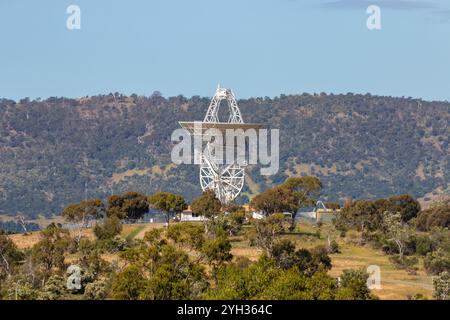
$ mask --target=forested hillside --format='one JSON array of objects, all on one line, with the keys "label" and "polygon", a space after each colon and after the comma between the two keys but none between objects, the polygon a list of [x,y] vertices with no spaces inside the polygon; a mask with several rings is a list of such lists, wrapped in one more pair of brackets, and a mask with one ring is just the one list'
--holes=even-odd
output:
[{"label": "forested hillside", "polygon": [[[197,167],[193,165],[174,166],[170,160],[171,143],[170,136],[180,120],[202,120],[209,103],[209,98],[193,97],[189,99],[182,96],[166,98],[156,93],[149,97],[132,95],[128,97],[116,93],[79,99],[51,98],[44,101],[32,101],[25,99],[18,102],[4,99],[0,101],[0,214],[25,213],[28,217],[57,214],[66,204],[84,199],[86,186],[89,198],[102,197],[128,190],[139,191],[148,194],[161,190],[183,194],[189,200],[200,193]],[[431,192],[448,192],[450,184],[450,102],[428,102],[407,98],[397,98],[350,94],[344,95],[304,94],[265,98],[238,100],[245,122],[264,122],[272,128],[280,128],[280,169],[278,174],[267,178],[259,175],[259,169],[250,167],[243,198],[267,188],[271,183],[280,183],[289,175],[317,175],[324,184],[323,200],[338,200],[347,196],[355,198],[374,198],[406,193],[419,197]]]}]

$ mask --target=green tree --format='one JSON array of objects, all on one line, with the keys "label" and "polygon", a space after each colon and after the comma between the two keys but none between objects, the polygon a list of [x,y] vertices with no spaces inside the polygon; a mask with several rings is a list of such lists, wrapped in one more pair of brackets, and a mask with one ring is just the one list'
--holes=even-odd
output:
[{"label": "green tree", "polygon": [[419,202],[411,196],[406,194],[391,197],[388,199],[389,207],[387,208],[382,208],[383,212],[387,211],[399,213],[403,222],[407,222],[412,219],[416,217],[421,210]]},{"label": "green tree", "polygon": [[264,219],[256,220],[253,223],[255,229],[255,233],[252,240],[254,241],[256,245],[263,249],[270,258],[274,251],[274,245],[276,242],[277,236],[284,230],[283,227],[284,216],[281,212],[277,214],[273,214]]},{"label": "green tree", "polygon": [[382,219],[382,215],[375,204],[372,201],[360,200],[359,201],[351,202],[346,203],[340,213],[337,215],[335,224],[340,230],[344,230],[349,227],[351,228],[355,228],[363,232],[376,230],[381,227]]},{"label": "green tree", "polygon": [[325,271],[315,272],[308,280],[307,283],[307,290],[311,298],[315,300],[334,300],[336,293],[336,280],[327,275]]},{"label": "green tree", "polygon": [[107,215],[109,217],[115,216],[121,219],[136,220],[140,218],[149,211],[149,205],[146,196],[141,193],[137,192],[128,192],[121,195],[114,195],[108,198],[108,202]]},{"label": "green tree", "polygon": [[170,226],[167,230],[167,237],[172,240],[176,243],[182,245],[186,245],[190,248],[197,251],[201,250],[205,241],[205,235],[204,226],[199,224],[189,223],[178,223]]},{"label": "green tree", "polygon": [[291,177],[286,180],[282,186],[287,189],[292,196],[281,200],[286,200],[286,204],[284,206],[284,210],[291,213],[291,224],[290,229],[293,230],[295,229],[295,220],[298,210],[301,208],[313,206],[316,202],[319,196],[322,185],[321,181],[317,178],[312,176],[306,176],[302,177]]},{"label": "green tree", "polygon": [[113,216],[106,218],[101,224],[97,223],[94,227],[93,231],[98,240],[109,240],[114,238],[115,236],[120,234],[122,230],[122,224],[120,220],[117,216]]},{"label": "green tree", "polygon": [[339,288],[337,294],[337,299],[344,300],[365,300],[372,299],[371,293],[367,286],[367,280],[369,276],[364,270],[357,270],[345,269],[341,275],[340,280]]},{"label": "green tree", "polygon": [[426,210],[420,212],[417,218],[417,229],[424,231],[428,231],[435,227],[447,228],[450,227],[450,200],[440,203],[436,204],[436,205]]},{"label": "green tree", "polygon": [[384,232],[387,241],[392,241],[397,246],[399,255],[399,260],[403,262],[403,258],[407,242],[410,240],[412,234],[411,229],[407,224],[402,222],[402,216],[398,213],[393,214],[387,211],[383,215],[383,226]]},{"label": "green tree", "polygon": [[424,266],[426,270],[429,274],[435,275],[439,274],[443,272],[450,272],[450,252],[446,252],[439,247],[436,251],[428,253],[424,260]]},{"label": "green tree", "polygon": [[215,233],[215,239],[209,239],[205,241],[201,250],[203,256],[206,262],[210,265],[212,269],[212,274],[216,285],[218,281],[217,276],[217,269],[225,263],[231,261],[232,257],[231,250],[231,244],[229,240],[226,235],[225,231],[221,229],[217,229]]},{"label": "green tree", "polygon": [[[287,189],[280,186],[277,186],[260,193],[254,197],[252,199],[250,203],[251,206],[256,209],[263,213],[266,217],[275,213],[282,213],[286,207],[288,203],[292,205],[295,201],[292,195]],[[284,203],[280,201],[284,199]]]},{"label": "green tree", "polygon": [[79,225],[78,230],[78,234],[76,240],[78,247],[82,236],[83,229],[87,228],[90,221],[98,219],[104,215],[105,211],[105,207],[103,203],[100,199],[93,199],[89,200],[83,201],[77,204],[71,204],[65,207],[61,214],[68,222],[75,223]]},{"label": "green tree", "polygon": [[225,228],[229,233],[230,237],[236,235],[241,231],[243,226],[247,220],[247,216],[244,207],[234,203],[230,203],[224,209],[226,214],[225,219]]},{"label": "green tree", "polygon": [[332,266],[331,259],[328,255],[326,247],[319,246],[310,250],[302,248],[295,252],[295,264],[299,269],[301,271],[305,273],[306,275],[311,276],[320,271],[326,271],[330,270]]},{"label": "green tree", "polygon": [[191,206],[193,213],[197,214],[206,218],[205,225],[205,233],[213,232],[216,225],[216,221],[221,213],[222,204],[215,194],[213,190],[207,190],[198,197],[193,200]]},{"label": "green tree", "polygon": [[47,228],[41,231],[41,240],[34,245],[31,251],[31,259],[37,270],[42,273],[42,285],[44,284],[54,268],[61,270],[65,270],[65,265],[64,261],[65,259],[64,255],[70,243],[70,237],[68,231],[54,224],[50,224]]},{"label": "green tree", "polygon": [[301,273],[297,268],[293,268],[280,273],[282,274],[268,286],[265,288],[263,288],[263,292],[258,295],[258,299],[277,300],[308,300],[312,299],[312,296],[308,290],[307,287],[308,280],[303,273]]},{"label": "green tree", "polygon": [[18,249],[14,242],[4,234],[0,234],[0,280],[11,277],[13,273],[15,268],[23,258],[23,255]]},{"label": "green tree", "polygon": [[[144,289],[139,290],[139,298],[142,299],[194,299],[199,297],[208,286],[206,275],[203,266],[197,262],[191,261],[189,255],[183,251],[179,250],[163,241],[153,241],[153,244],[148,245],[144,244],[131,248],[120,254],[121,258],[125,260],[129,266],[133,266],[135,273],[139,272],[141,279],[145,282]],[[142,282],[139,286],[141,289]]]},{"label": "green tree", "polygon": [[111,292],[113,298],[119,300],[138,300],[141,296],[144,291],[146,286],[146,283],[143,272],[136,265],[130,265],[120,272],[113,278]]},{"label": "green tree", "polygon": [[148,201],[153,208],[161,211],[165,213],[167,226],[168,228],[170,220],[174,215],[177,215],[187,208],[187,204],[182,196],[174,194],[167,192],[157,192],[149,197]]}]

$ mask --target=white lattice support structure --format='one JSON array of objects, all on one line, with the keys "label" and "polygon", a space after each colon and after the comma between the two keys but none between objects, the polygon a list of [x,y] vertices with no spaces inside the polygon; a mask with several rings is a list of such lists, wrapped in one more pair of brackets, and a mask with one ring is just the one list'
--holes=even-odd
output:
[{"label": "white lattice support structure", "polygon": [[227,89],[218,87],[214,96],[211,101],[203,122],[208,123],[219,123],[218,113],[221,101],[223,100],[227,100],[228,105],[230,113],[228,123],[244,123],[234,95],[231,89]]},{"label": "white lattice support structure", "polygon": [[[201,150],[201,159],[199,179],[203,191],[211,189],[215,192],[217,198],[223,203],[228,203],[236,198],[240,193],[244,185],[245,171],[244,169],[245,165],[241,165],[236,162],[224,163],[215,158],[211,151],[211,143],[208,142]],[[228,129],[239,129],[243,130],[252,129],[259,129],[263,125],[253,124],[245,124],[243,120],[233,92],[229,89],[222,88],[218,86],[202,123],[202,129],[199,133],[195,131],[195,126],[199,122],[180,122],[180,125],[194,135],[205,135],[204,130],[210,128],[219,129],[223,134]],[[221,122],[218,115],[220,104],[224,99],[228,102],[229,113],[228,122]]]}]

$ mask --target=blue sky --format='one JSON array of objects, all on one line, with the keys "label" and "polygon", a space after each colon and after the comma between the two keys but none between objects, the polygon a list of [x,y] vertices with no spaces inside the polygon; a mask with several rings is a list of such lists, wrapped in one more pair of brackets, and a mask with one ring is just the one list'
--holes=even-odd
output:
[{"label": "blue sky", "polygon": [[[308,92],[359,93],[416,97],[428,100],[450,100],[450,1],[390,0],[229,0],[146,0],[121,1],[107,0],[28,0],[0,0],[0,96],[13,99],[58,96],[76,97],[116,92],[149,95],[157,89],[167,96],[182,94],[212,96],[217,83],[232,88],[239,98]],[[366,27],[366,9],[369,4],[378,4],[382,11],[382,31],[369,31]],[[71,3],[81,7],[81,30],[66,29],[67,8]]]}]

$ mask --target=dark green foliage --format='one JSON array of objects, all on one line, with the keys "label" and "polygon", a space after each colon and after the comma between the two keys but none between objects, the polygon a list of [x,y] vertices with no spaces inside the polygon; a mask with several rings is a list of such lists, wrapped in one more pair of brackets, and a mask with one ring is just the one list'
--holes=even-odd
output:
[{"label": "dark green foliage", "polygon": [[117,235],[122,231],[122,225],[120,220],[117,216],[114,216],[107,218],[102,222],[95,225],[93,230],[96,237],[100,240],[106,240],[114,238]]},{"label": "dark green foliage", "polygon": [[113,195],[108,198],[107,216],[112,217],[114,216],[120,219],[135,220],[142,218],[143,215],[149,211],[149,206],[147,198],[144,194],[137,192],[127,192],[121,195]]},{"label": "dark green foliage", "polygon": [[192,262],[186,253],[178,251],[170,246],[163,246],[160,253],[156,268],[150,277],[144,295],[144,299],[159,300],[190,299],[198,299],[200,294],[208,287],[203,267],[201,265]]},{"label": "dark green foliage", "polygon": [[19,251],[17,247],[12,240],[5,235],[0,234],[0,281],[3,279],[12,275],[15,269],[23,258],[23,253]]},{"label": "dark green foliage", "polygon": [[382,229],[382,222],[384,213],[389,212],[393,214],[399,214],[402,222],[407,222],[417,216],[420,210],[420,206],[417,200],[406,194],[382,199],[378,199],[374,201],[364,200],[360,200],[353,202],[348,202],[337,216],[334,222],[336,226],[339,230],[344,230],[347,228],[355,228],[362,231],[373,231]]},{"label": "dark green foliage", "polygon": [[202,193],[203,194],[193,200],[191,206],[193,213],[207,218],[212,219],[220,213],[222,205],[220,201],[216,197],[214,191],[209,190]]},{"label": "dark green foliage", "polygon": [[426,210],[422,211],[419,215],[417,219],[417,227],[419,230],[426,231],[430,230],[434,227],[439,227],[446,228],[450,227],[450,202],[444,203]]},{"label": "dark green foliage", "polygon": [[330,245],[328,249],[330,251],[328,252],[333,254],[338,253],[340,252],[340,250],[339,246],[336,240],[332,240],[330,243]]},{"label": "dark green foliage", "polygon": [[408,273],[413,275],[416,274],[418,268],[416,266],[418,262],[418,258],[414,256],[409,257],[405,256],[401,257],[400,255],[390,255],[389,260],[393,263],[396,268],[401,269],[405,269]]},{"label": "dark green foliage", "polygon": [[101,279],[87,284],[84,291],[84,298],[88,300],[103,300],[107,297],[108,293],[108,284],[105,280]]},{"label": "dark green foliage", "polygon": [[415,252],[416,254],[424,256],[432,250],[432,243],[429,237],[425,235],[418,235],[420,236],[416,236],[414,240]]},{"label": "dark green foliage", "polygon": [[424,260],[424,266],[426,270],[429,274],[436,275],[437,275],[443,272],[449,272],[450,274],[450,252],[446,252],[441,249],[439,249],[431,253],[428,253]]},{"label": "dark green foliage", "polygon": [[338,291],[337,298],[341,300],[366,300],[372,298],[369,290],[367,284],[368,274],[363,270],[344,270],[340,278],[340,286]]},{"label": "dark green foliage", "polygon": [[113,297],[119,299],[148,299],[152,300],[157,299],[196,299],[206,289],[207,285],[206,276],[201,265],[193,262],[185,252],[174,248],[173,246],[161,242],[150,246],[141,246],[132,248],[124,252],[121,256],[131,264],[127,268],[120,272],[113,282],[112,287]]},{"label": "dark green foliage", "polygon": [[205,217],[206,219],[204,222],[206,228],[204,232],[209,233],[214,232],[217,227],[223,227],[223,220],[222,205],[221,203],[212,190],[207,190],[193,200],[191,206],[192,212],[197,215]]},{"label": "dark green foliage", "polygon": [[[195,250],[201,250],[205,241],[204,226],[200,224],[188,223],[180,223],[169,226],[167,233],[167,237],[172,240],[176,243],[186,245],[191,248]],[[151,233],[145,236],[146,239],[150,237]]]},{"label": "dark green foliage", "polygon": [[143,273],[138,267],[134,265],[130,265],[123,270],[114,277],[112,284],[112,298],[120,300],[138,300],[143,292],[145,288],[146,284]]},{"label": "dark green foliage", "polygon": [[217,269],[227,262],[231,261],[232,257],[231,250],[231,243],[227,237],[225,231],[221,229],[216,230],[213,239],[208,239],[204,242],[202,247],[201,252],[205,260],[212,268],[213,272],[213,276],[217,283],[216,273],[217,275]]},{"label": "dark green foliage", "polygon": [[332,266],[331,263],[331,259],[328,255],[325,247],[317,247],[311,250],[300,249],[295,253],[297,261],[296,265],[301,271],[310,276],[315,273],[319,271],[325,271],[330,270]]},{"label": "dark green foliage", "polygon": [[384,211],[387,211],[400,213],[403,222],[407,222],[417,216],[421,209],[419,202],[408,194],[403,195],[395,196],[388,198],[386,208],[384,208]]},{"label": "dark green foliage", "polygon": [[336,280],[331,277],[321,270],[310,275],[306,274],[296,267],[285,269],[278,268],[274,260],[270,259],[263,255],[257,262],[246,267],[239,267],[234,264],[227,265],[219,270],[218,275],[218,284],[207,292],[205,297],[209,299],[234,299],[239,300],[260,299],[301,300],[324,299],[328,300],[339,299],[369,299],[373,298],[366,286],[367,275],[365,273],[348,270],[343,274],[343,280],[339,289]]},{"label": "dark green foliage", "polygon": [[328,254],[328,250],[323,247],[316,247],[311,250],[303,249],[296,250],[294,243],[286,239],[284,239],[274,243],[271,255],[278,267],[286,270],[292,268],[297,268],[306,275],[311,276],[319,271],[326,271],[331,269],[331,260]]},{"label": "dark green foliage", "polygon": [[65,269],[65,259],[64,255],[70,243],[69,232],[54,224],[50,224],[47,228],[42,230],[41,233],[42,239],[34,245],[31,251],[31,259],[34,265],[35,272],[41,272],[43,277],[44,283],[55,267],[61,271]]}]

